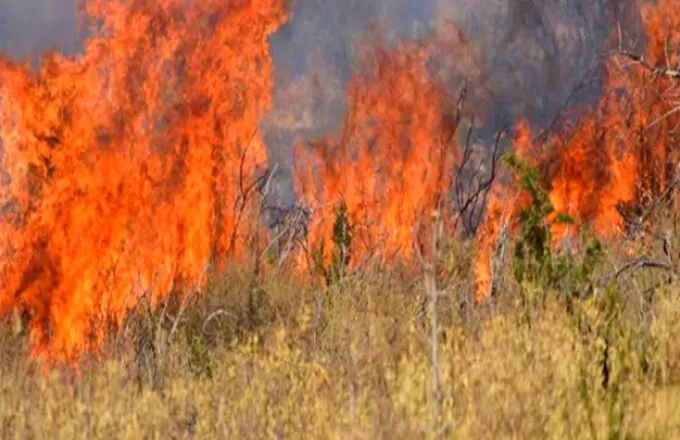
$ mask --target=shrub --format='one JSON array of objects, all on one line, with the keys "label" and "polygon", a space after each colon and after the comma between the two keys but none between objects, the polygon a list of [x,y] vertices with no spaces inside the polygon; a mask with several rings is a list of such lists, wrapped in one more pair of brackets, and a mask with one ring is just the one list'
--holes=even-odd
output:
[{"label": "shrub", "polygon": [[314,258],[316,266],[325,279],[327,286],[337,283],[343,279],[349,266],[351,258],[352,230],[347,205],[341,200],[336,208],[332,239],[333,247],[329,263],[325,263],[325,243],[322,239],[320,246],[314,253]]},{"label": "shrub", "polygon": [[552,231],[557,225],[573,224],[573,220],[567,213],[556,213],[547,193],[541,184],[537,170],[512,152],[505,157],[505,162],[512,173],[519,191],[526,196],[527,202],[520,207],[517,218],[518,228],[514,251],[514,276],[520,287],[521,300],[528,305],[533,303],[544,304],[546,292],[555,291],[566,300],[567,306],[571,308],[573,299],[583,298],[591,293],[594,285],[594,272],[602,261],[602,247],[599,241],[586,233],[581,234],[580,241],[584,250],[580,256],[571,250],[563,250],[560,254],[556,253],[553,241]]}]

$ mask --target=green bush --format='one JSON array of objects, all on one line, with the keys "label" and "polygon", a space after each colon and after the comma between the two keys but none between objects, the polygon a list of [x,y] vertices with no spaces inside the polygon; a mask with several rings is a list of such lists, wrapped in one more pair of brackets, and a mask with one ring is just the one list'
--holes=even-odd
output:
[{"label": "green bush", "polygon": [[556,213],[547,193],[541,184],[537,170],[512,152],[505,157],[505,162],[512,173],[519,192],[527,196],[528,202],[519,209],[517,220],[518,228],[514,251],[514,276],[520,287],[521,299],[528,305],[544,304],[547,292],[555,292],[566,300],[568,307],[572,307],[572,300],[587,297],[592,291],[594,284],[594,273],[602,261],[602,247],[599,241],[593,238],[586,233],[582,233],[579,240],[584,250],[580,255],[569,249],[557,254],[553,245],[552,229],[557,225],[567,225],[575,223],[567,213]]},{"label": "green bush", "polygon": [[324,277],[328,286],[335,284],[343,279],[349,266],[351,258],[352,230],[352,225],[350,221],[347,206],[344,201],[340,201],[336,209],[332,240],[333,246],[330,262],[325,263],[325,242],[322,240],[319,248],[315,251],[314,255],[315,265]]}]

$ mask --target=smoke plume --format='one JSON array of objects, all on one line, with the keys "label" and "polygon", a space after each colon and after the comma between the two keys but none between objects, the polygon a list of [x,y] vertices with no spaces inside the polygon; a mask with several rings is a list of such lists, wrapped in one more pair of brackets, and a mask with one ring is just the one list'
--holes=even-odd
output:
[{"label": "smoke plume", "polygon": [[0,53],[18,58],[35,57],[45,51],[50,50],[59,50],[63,52],[72,53],[78,49],[81,41],[78,23],[78,0],[3,0],[0,4]]},{"label": "smoke plume", "polygon": [[[619,20],[632,29],[629,2],[606,0],[564,0],[553,2],[534,0],[370,0],[296,0],[290,21],[273,35],[270,42],[275,66],[274,108],[262,123],[273,161],[280,164],[283,178],[287,178],[294,141],[311,139],[339,127],[346,104],[346,85],[357,62],[357,46],[372,39],[374,27],[380,27],[389,40],[424,38],[439,40],[443,50],[440,74],[453,89],[461,87],[464,80],[469,82],[472,92],[471,108],[484,117],[484,131],[490,133],[513,121],[524,119],[537,126],[548,124],[559,110],[572,98],[576,89],[593,70],[603,50],[613,20]],[[70,54],[80,49],[83,38],[78,16],[78,0],[6,0],[0,4],[0,53],[17,58],[36,57],[44,51],[56,49]],[[467,44],[474,45],[478,56],[474,61],[460,51],[461,36]],[[593,100],[593,89],[581,94]],[[447,43],[459,45],[458,49],[447,47]],[[457,29],[453,37],[450,32],[452,25]]]},{"label": "smoke plume", "polygon": [[298,0],[289,23],[277,32],[271,40],[276,82],[273,111],[263,121],[271,161],[278,164],[285,202],[291,202],[292,193],[288,191],[293,147],[296,141],[305,142],[339,127],[346,110],[347,83],[360,58],[360,46],[374,38],[376,27],[384,38],[393,44],[400,40],[426,40],[437,48],[431,68],[454,93],[467,83],[469,90],[468,107],[474,112],[479,126],[474,136],[488,140],[502,127],[523,119],[538,127],[548,126],[563,109],[594,101],[598,94],[598,69],[613,23],[618,20],[631,32],[635,19],[624,14],[626,2],[606,0],[565,0],[554,2],[531,0],[427,0],[418,2],[402,0],[351,1]]}]

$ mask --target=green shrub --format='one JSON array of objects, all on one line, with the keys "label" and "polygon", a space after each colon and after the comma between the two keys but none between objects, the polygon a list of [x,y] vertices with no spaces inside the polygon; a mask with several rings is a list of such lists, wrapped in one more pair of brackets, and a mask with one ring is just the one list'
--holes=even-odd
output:
[{"label": "green shrub", "polygon": [[514,251],[514,276],[520,287],[521,299],[527,305],[544,303],[546,292],[556,292],[566,300],[567,305],[571,308],[573,300],[585,297],[592,292],[594,284],[594,272],[601,263],[603,254],[600,242],[584,232],[579,238],[584,251],[580,256],[569,249],[558,254],[554,249],[552,231],[555,226],[573,224],[573,220],[567,213],[556,213],[547,193],[541,184],[537,170],[512,152],[505,157],[505,162],[515,179],[518,190],[528,198],[528,202],[519,209],[517,220],[518,228]]},{"label": "green shrub", "polygon": [[344,201],[340,201],[336,209],[332,240],[333,246],[330,262],[326,263],[324,258],[325,252],[325,243],[322,239],[320,246],[314,253],[314,258],[317,269],[321,272],[325,279],[328,286],[337,283],[343,279],[350,262],[351,256],[351,248],[353,233],[348,211],[347,207]]}]

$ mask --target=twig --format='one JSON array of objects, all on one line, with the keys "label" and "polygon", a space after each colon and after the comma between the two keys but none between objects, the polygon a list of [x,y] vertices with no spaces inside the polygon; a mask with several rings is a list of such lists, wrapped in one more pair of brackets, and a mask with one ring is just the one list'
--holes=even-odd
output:
[{"label": "twig", "polygon": [[634,62],[638,64],[644,68],[650,71],[653,75],[661,77],[667,77],[675,80],[680,79],[680,70],[672,69],[668,67],[656,66],[649,64],[642,55],[638,55],[620,48],[617,53],[619,55],[629,59]]},{"label": "twig", "polygon": [[171,342],[178,327],[181,318],[187,309],[190,298],[191,299],[198,294],[198,290],[192,290],[192,292],[184,297],[177,315],[174,320],[173,325],[167,339],[166,345],[169,346]]},{"label": "twig", "polygon": [[485,205],[486,199],[491,188],[497,176],[498,163],[501,156],[501,140],[508,127],[504,127],[496,133],[494,144],[490,161],[491,169],[487,178],[478,183],[476,187],[469,192],[464,200],[462,187],[466,184],[461,181],[465,177],[467,181],[476,180],[479,175],[479,166],[472,176],[465,176],[464,170],[470,159],[470,138],[471,130],[469,130],[464,150],[463,157],[456,173],[456,179],[455,186],[456,190],[459,219],[462,219],[465,230],[469,235],[475,232],[480,220],[479,216],[474,219],[468,214],[469,210],[478,205],[481,199],[481,205]]},{"label": "twig", "polygon": [[671,116],[679,112],[680,112],[680,105],[678,105],[667,112],[655,120],[651,123],[643,130],[641,134],[643,135],[660,123],[667,119]]},{"label": "twig", "polygon": [[629,270],[636,268],[651,268],[667,270],[672,270],[672,267],[668,263],[664,262],[657,261],[649,259],[643,257],[629,262],[627,263],[618,270],[611,279],[610,281],[615,281],[624,273]]},{"label": "twig", "polygon": [[640,230],[644,225],[647,220],[656,210],[663,202],[669,199],[672,199],[672,195],[677,191],[680,186],[680,178],[674,181],[667,187],[665,191],[656,198],[648,209],[634,221],[629,221],[630,227],[635,231]]},{"label": "twig", "polygon": [[438,301],[441,295],[437,285],[436,266],[440,258],[440,244],[443,232],[443,223],[439,211],[435,211],[432,221],[431,250],[430,262],[425,259],[420,249],[417,225],[413,230],[414,253],[423,268],[426,294],[428,298],[428,309],[430,321],[430,358],[432,370],[430,384],[432,419],[433,426],[432,432],[435,439],[440,437],[443,431],[441,425],[441,404],[442,400],[441,379],[441,371],[439,355],[439,341],[440,327],[437,310]]},{"label": "twig", "polygon": [[227,316],[237,321],[237,317],[232,313],[224,309],[218,309],[209,315],[204,321],[201,328],[202,333],[207,335],[208,333],[206,330],[210,322],[216,318],[220,316]]}]

